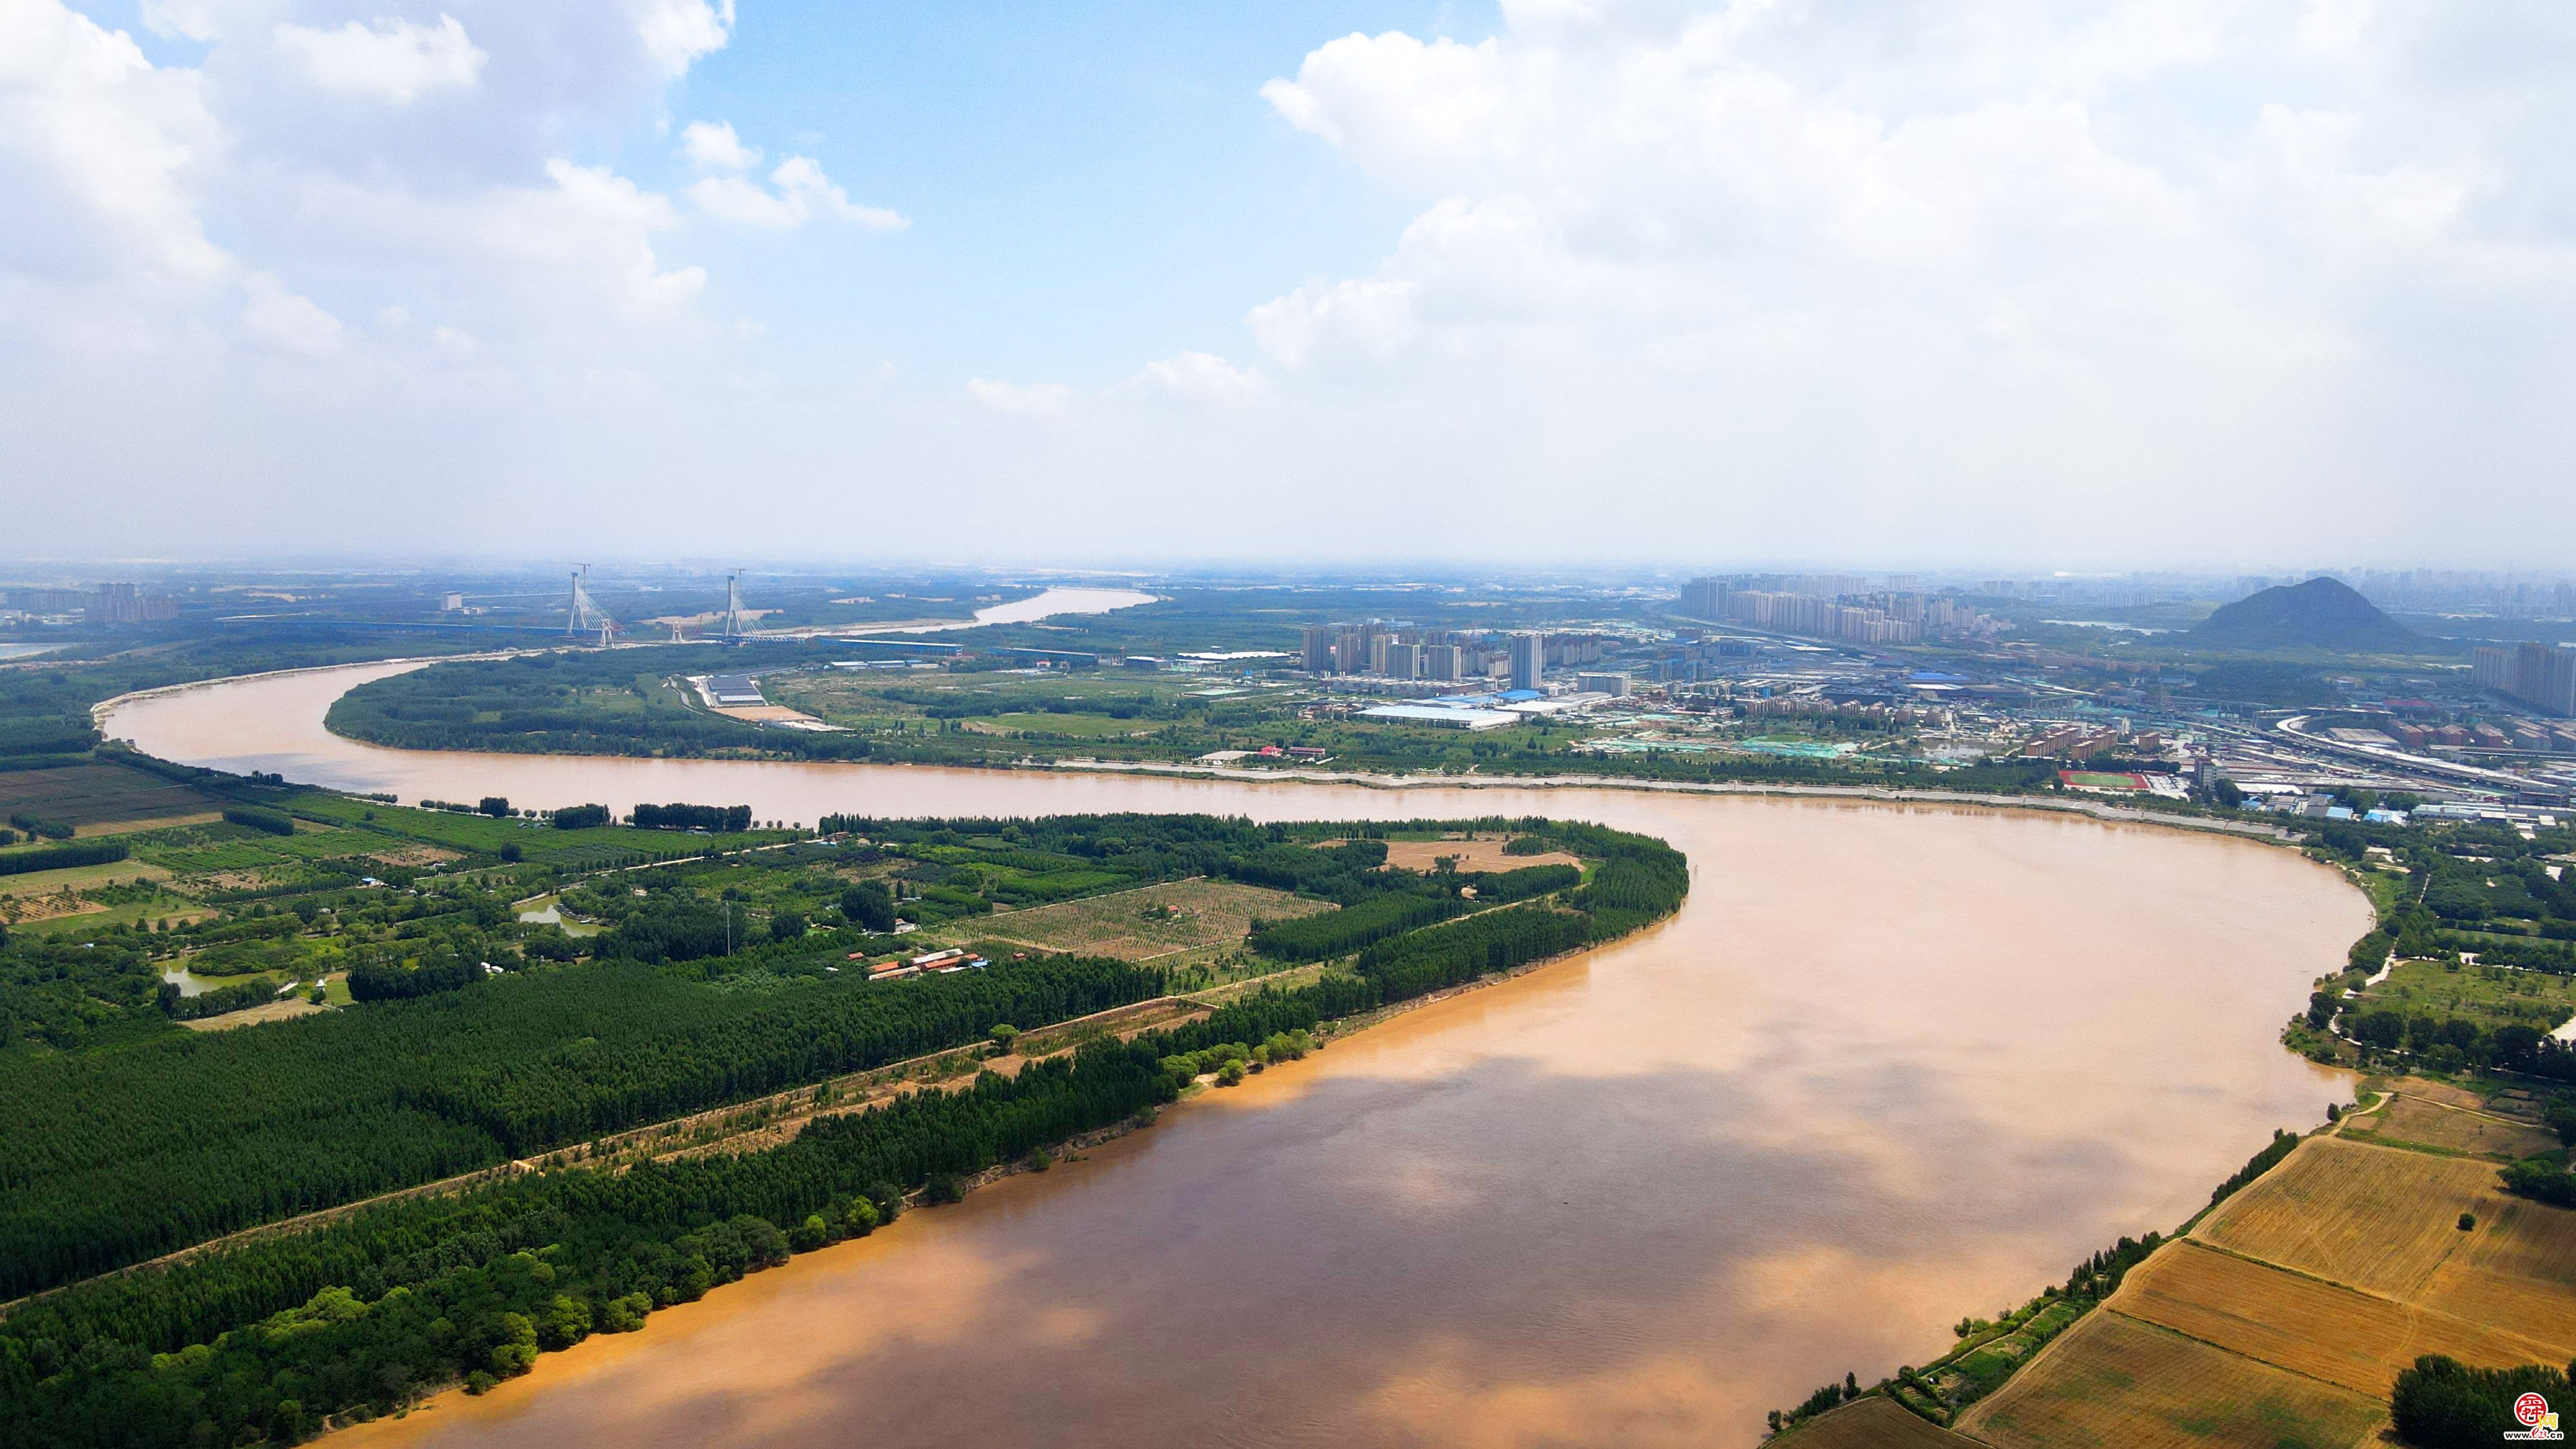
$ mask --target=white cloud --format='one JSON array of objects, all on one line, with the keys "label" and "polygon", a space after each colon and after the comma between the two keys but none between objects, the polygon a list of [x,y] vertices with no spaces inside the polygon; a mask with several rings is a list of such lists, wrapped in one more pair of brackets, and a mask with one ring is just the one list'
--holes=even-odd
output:
[{"label": "white cloud", "polygon": [[489,56],[472,42],[462,24],[451,15],[441,14],[433,27],[391,17],[367,24],[353,19],[334,31],[281,23],[274,35],[278,47],[297,58],[314,84],[331,91],[369,96],[402,105],[431,90],[473,88]]},{"label": "white cloud", "polygon": [[79,278],[114,272],[119,280],[149,287],[209,283],[226,274],[231,260],[207,235],[195,197],[197,176],[223,144],[222,129],[206,107],[196,73],[153,68],[127,34],[107,31],[54,0],[7,0],[0,4],[0,218],[0,271]]},{"label": "white cloud", "polygon": [[730,122],[693,122],[683,129],[680,151],[682,155],[697,165],[709,168],[736,171],[748,169],[762,158],[760,150],[742,143]]},{"label": "white cloud", "polygon": [[685,73],[697,59],[727,45],[735,22],[735,0],[719,0],[714,5],[705,0],[632,0],[638,33],[650,58],[665,74],[675,77]]},{"label": "white cloud", "polygon": [[880,232],[908,228],[909,220],[894,210],[854,204],[841,187],[829,180],[818,163],[804,156],[790,156],[769,174],[772,191],[745,177],[733,175],[703,177],[690,185],[686,194],[699,210],[718,219],[782,230],[797,227],[818,215]]},{"label": "white cloud", "polygon": [[1173,397],[1201,403],[1231,403],[1248,399],[1264,391],[1268,382],[1257,369],[1239,369],[1220,356],[1200,351],[1185,351],[1147,365],[1140,376],[1152,386]]},{"label": "white cloud", "polygon": [[1396,276],[1339,281],[1311,280],[1294,291],[1253,308],[1245,319],[1266,353],[1294,368],[1332,351],[1380,359],[1393,356],[1414,333],[1415,283]]},{"label": "white cloud", "polygon": [[674,227],[677,218],[668,200],[603,167],[587,167],[557,160],[546,167],[552,187],[519,189],[502,196],[485,221],[481,238],[501,254],[543,267],[546,276],[568,285],[594,285],[625,316],[648,319],[675,316],[690,306],[704,289],[706,274],[698,265],[663,270],[651,246],[651,234]]},{"label": "white cloud", "polygon": [[1071,413],[1075,399],[1072,389],[1064,385],[1051,383],[1019,384],[975,378],[968,382],[968,394],[978,403],[994,412],[1036,418],[1061,418]]},{"label": "white cloud", "polygon": [[291,291],[275,276],[261,271],[243,279],[248,299],[241,315],[245,326],[257,339],[287,350],[317,357],[339,352],[345,328],[339,321],[310,300]]}]

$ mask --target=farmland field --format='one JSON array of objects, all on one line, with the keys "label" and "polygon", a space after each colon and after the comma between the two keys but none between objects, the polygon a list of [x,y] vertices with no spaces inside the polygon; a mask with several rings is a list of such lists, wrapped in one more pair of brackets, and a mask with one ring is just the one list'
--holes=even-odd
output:
[{"label": "farmland field", "polygon": [[1873,1396],[1824,1414],[1797,1429],[1794,1437],[1778,1441],[1795,1449],[1968,1449],[1971,1442],[1929,1423],[1886,1398]]},{"label": "farmland field", "polygon": [[2269,1364],[2374,1396],[2384,1392],[2397,1372],[2423,1353],[2443,1353],[2475,1366],[2502,1367],[2552,1358],[2545,1346],[2453,1316],[2344,1288],[2185,1241],[2153,1256],[2129,1275],[2109,1305],[2120,1312]]},{"label": "farmland field", "polygon": [[1254,918],[1284,919],[1332,909],[1326,902],[1303,899],[1284,892],[1227,881],[1197,879],[1170,883],[1015,912],[976,924],[977,936],[1049,949],[1138,960],[1242,940]]},{"label": "farmland field", "polygon": [[1472,838],[1428,840],[1397,840],[1388,842],[1388,865],[1397,869],[1432,870],[1438,857],[1460,856],[1459,870],[1470,872],[1500,872],[1548,864],[1580,865],[1576,857],[1558,850],[1535,855],[1506,855],[1507,836],[1488,836]]},{"label": "farmland field", "polygon": [[2503,1121],[2475,1112],[2445,1107],[2402,1094],[2379,1110],[2350,1120],[2343,1131],[2350,1137],[2419,1144],[2464,1153],[2486,1154],[2513,1159],[2548,1151],[2559,1145],[2555,1135],[2530,1126]]},{"label": "farmland field", "polygon": [[2502,1324],[2551,1348],[2556,1355],[2576,1355],[2576,1212],[2512,1198],[2491,1218],[2484,1216],[2471,1241],[2436,1273],[2420,1298],[2426,1305],[2479,1321]]},{"label": "farmland field", "polygon": [[1961,1417],[1960,1431],[2006,1449],[2055,1449],[2059,1446],[2102,1446],[2107,1449],[2204,1449],[2208,1446],[2241,1446],[2245,1449],[2341,1449],[2361,1443],[2387,1422],[2381,1401],[2241,1357],[2105,1309],[2098,1309],[2063,1336],[2033,1365]]},{"label": "farmland field", "polygon": [[192,787],[108,762],[86,762],[54,768],[0,772],[0,817],[22,812],[80,827],[219,811],[225,803]]},{"label": "farmland field", "polygon": [[2493,1221],[2508,1203],[2497,1191],[2495,1167],[2490,1162],[2436,1157],[2322,1136],[2305,1142],[2277,1168],[2231,1199],[2195,1230],[2193,1237],[2245,1255],[2398,1298],[2413,1298],[2462,1241],[2454,1222],[2464,1210]]},{"label": "farmland field", "polygon": [[133,845],[138,857],[186,874],[257,869],[275,864],[337,859],[363,855],[381,859],[400,847],[400,843],[370,831],[304,825],[292,836],[277,836],[238,825],[218,822],[158,831]]}]

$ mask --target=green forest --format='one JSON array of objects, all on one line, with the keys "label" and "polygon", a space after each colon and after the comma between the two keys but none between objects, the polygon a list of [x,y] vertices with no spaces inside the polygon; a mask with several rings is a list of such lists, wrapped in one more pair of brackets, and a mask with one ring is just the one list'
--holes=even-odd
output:
[{"label": "green forest", "polygon": [[[705,859],[654,865],[644,830],[439,811],[272,789],[256,808],[285,814],[295,834],[230,821],[140,850],[269,850],[282,883],[176,927],[122,930],[79,946],[19,934],[0,949],[14,972],[54,975],[160,1030],[21,1036],[0,1053],[0,1134],[21,1147],[0,1171],[0,1295],[36,1294],[0,1320],[0,1441],[48,1445],[289,1442],[461,1381],[474,1390],[590,1333],[631,1328],[656,1309],[955,1194],[962,1179],[1088,1131],[1138,1119],[1212,1073],[1220,1084],[1295,1056],[1346,1019],[1617,936],[1678,908],[1689,881],[1679,853],[1644,836],[1541,820],[1471,822],[1584,862],[1495,872],[1388,868],[1386,837],[1435,835],[1460,823],[1266,825],[1194,815],[904,822],[828,816],[822,837],[688,837]],[[1196,876],[1265,885],[1333,908],[1257,927],[1243,948],[1279,978],[1221,992],[1213,1015],[1122,1041],[1107,1036],[812,1123],[785,1144],[723,1154],[486,1175],[144,1268],[131,1265],[231,1232],[650,1124],[1162,996],[1164,973],[1114,958],[988,950],[977,968],[873,983],[845,965],[898,947],[892,924],[968,941],[996,911]],[[218,1034],[178,1030],[155,965],[170,950],[305,975],[324,956],[378,983],[338,1008]],[[344,858],[284,856],[291,843],[373,825],[480,847],[393,886],[346,883]],[[507,902],[543,886],[586,930],[519,921]],[[591,830],[633,847],[641,867],[586,861]]]}]

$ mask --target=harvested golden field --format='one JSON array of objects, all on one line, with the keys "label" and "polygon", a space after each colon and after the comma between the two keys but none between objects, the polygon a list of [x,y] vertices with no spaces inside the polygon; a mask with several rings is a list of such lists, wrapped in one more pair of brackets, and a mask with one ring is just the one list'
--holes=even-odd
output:
[{"label": "harvested golden field", "polygon": [[2487,1223],[2502,1214],[2507,1202],[2496,1190],[2496,1167],[2485,1161],[2439,1157],[2332,1137],[2304,1141],[2282,1164],[2230,1199],[2194,1229],[2193,1237],[2257,1259],[2397,1298],[2414,1298],[2450,1254],[2469,1236],[2456,1230],[2456,1218],[2466,1210]]},{"label": "harvested golden field", "polygon": [[2420,1301],[2452,1314],[2507,1328],[2550,1348],[2552,1357],[2576,1354],[2576,1211],[2510,1198],[2491,1218],[2483,1215],[2469,1242],[2434,1275]]},{"label": "harvested golden field", "polygon": [[2441,1353],[2481,1367],[2503,1367],[2553,1358],[2547,1346],[2443,1313],[2339,1287],[2185,1241],[2155,1255],[2128,1275],[2109,1306],[2130,1316],[2169,1328],[2230,1351],[2368,1395],[2382,1395],[2400,1370],[2423,1353]]},{"label": "harvested golden field", "polygon": [[1557,850],[1535,855],[1511,855],[1504,853],[1508,837],[1501,834],[1427,841],[1389,841],[1387,862],[1391,867],[1420,871],[1431,871],[1440,857],[1459,856],[1458,869],[1464,872],[1500,872],[1548,864],[1581,865],[1576,857]]},{"label": "harvested golden field", "polygon": [[2204,1446],[2242,1446],[2246,1449],[2349,1449],[2377,1433],[2387,1420],[2380,1400],[2277,1369],[2104,1309],[2095,1310],[1992,1396],[1971,1407],[1957,1426],[1962,1432],[2006,1449],[2093,1449],[2200,1449]]},{"label": "harvested golden field", "polygon": [[2483,1106],[2483,1100],[2476,1094],[2451,1084],[2409,1076],[2396,1079],[2388,1083],[2388,1090],[2446,1106],[2475,1109]]},{"label": "harvested golden field", "polygon": [[980,939],[1003,940],[1045,949],[1141,960],[1243,939],[1253,918],[1284,919],[1333,909],[1328,903],[1234,882],[1199,879],[1170,883],[1013,912],[974,924],[972,934]]},{"label": "harvested golden field", "polygon": [[2343,1132],[2350,1137],[2426,1145],[2451,1151],[2491,1155],[2510,1160],[2547,1151],[2559,1145],[2554,1133],[2476,1112],[2420,1099],[2411,1094],[2398,1096],[2378,1110],[2350,1120]]},{"label": "harvested golden field", "polygon": [[1799,1449],[1972,1449],[1970,1441],[1930,1423],[1883,1397],[1866,1397],[1811,1420],[1779,1443]]}]

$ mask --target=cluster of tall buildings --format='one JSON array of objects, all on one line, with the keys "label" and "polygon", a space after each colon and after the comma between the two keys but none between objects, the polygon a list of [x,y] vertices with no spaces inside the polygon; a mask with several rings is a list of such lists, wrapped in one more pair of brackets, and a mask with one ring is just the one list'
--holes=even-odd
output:
[{"label": "cluster of tall buildings", "polygon": [[92,589],[45,587],[11,589],[5,595],[7,608],[32,615],[47,616],[80,612],[88,623],[110,625],[164,622],[177,618],[178,600],[169,596],[145,592],[134,583],[107,583]]},{"label": "cluster of tall buildings", "polygon": [[1304,669],[1315,674],[1373,675],[1387,678],[1453,681],[1482,675],[1486,662],[1483,654],[1449,638],[1367,624],[1336,626],[1310,626],[1304,630],[1302,660]]},{"label": "cluster of tall buildings", "polygon": [[2477,688],[2499,693],[2555,715],[2576,715],[2576,649],[2527,641],[2515,647],[2478,647],[2472,654],[2472,678]]},{"label": "cluster of tall buildings", "polygon": [[95,624],[126,624],[169,621],[177,616],[177,600],[164,595],[144,593],[133,583],[108,583],[100,586],[86,602],[85,611],[88,622]]},{"label": "cluster of tall buildings", "polygon": [[2421,612],[2480,612],[2503,618],[2576,618],[2576,582],[2563,577],[2534,577],[2471,571],[2407,570],[2399,571],[2369,571],[2341,577],[2382,609]]},{"label": "cluster of tall buildings", "polygon": [[1912,644],[1932,635],[1987,634],[1998,628],[1996,620],[1950,597],[1910,591],[1908,578],[1892,579],[1893,588],[1868,593],[1861,579],[1838,576],[1750,575],[1693,579],[1683,589],[1680,612],[1695,618],[1739,623],[1780,632],[1869,644]]},{"label": "cluster of tall buildings", "polygon": [[1549,667],[1576,667],[1600,661],[1608,645],[1603,639],[1581,635],[1554,636],[1533,632],[1503,636],[1420,630],[1373,623],[1311,626],[1303,631],[1302,663],[1307,672],[1437,682],[1477,681],[1505,676],[1511,689],[1539,689]]}]

